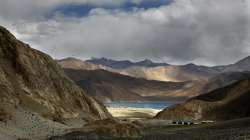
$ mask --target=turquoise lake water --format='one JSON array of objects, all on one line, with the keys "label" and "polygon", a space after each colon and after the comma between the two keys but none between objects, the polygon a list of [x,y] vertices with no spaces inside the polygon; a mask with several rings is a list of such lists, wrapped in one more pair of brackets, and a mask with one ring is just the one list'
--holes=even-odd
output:
[{"label": "turquoise lake water", "polygon": [[106,107],[124,107],[139,108],[144,108],[159,109],[161,110],[174,104],[178,103],[179,102],[169,101],[160,101],[144,102],[135,102],[119,101],[113,101],[115,102],[104,103]]}]

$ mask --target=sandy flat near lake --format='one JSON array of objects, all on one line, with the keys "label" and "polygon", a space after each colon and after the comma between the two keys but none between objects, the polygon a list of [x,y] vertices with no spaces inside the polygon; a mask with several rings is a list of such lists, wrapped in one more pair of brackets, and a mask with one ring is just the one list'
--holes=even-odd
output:
[{"label": "sandy flat near lake", "polygon": [[161,111],[161,110],[154,109],[148,108],[139,108],[123,107],[109,107],[107,108],[108,110],[114,117],[128,119],[136,119],[151,118],[157,114],[157,113]]}]

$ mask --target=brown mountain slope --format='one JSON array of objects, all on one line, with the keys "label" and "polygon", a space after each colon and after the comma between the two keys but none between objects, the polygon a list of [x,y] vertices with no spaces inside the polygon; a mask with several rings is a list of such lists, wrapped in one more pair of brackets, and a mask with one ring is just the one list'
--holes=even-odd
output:
[{"label": "brown mountain slope", "polygon": [[158,114],[157,114],[156,118],[165,119],[169,119],[194,120],[225,120],[238,118],[245,117],[250,117],[250,80],[241,80],[222,88],[218,89],[203,95],[198,96],[187,101],[186,103],[175,105],[171,107],[167,108]]},{"label": "brown mountain slope", "polygon": [[203,88],[205,90],[202,92],[207,93],[213,90],[224,87],[240,80],[245,80],[250,79],[250,72],[246,71],[244,72],[227,72],[219,74],[209,79],[207,83],[205,84]]},{"label": "brown mountain slope", "polygon": [[120,70],[120,73],[123,74],[139,78],[144,78],[150,80],[169,81],[175,82],[194,81],[205,81],[209,79],[211,77],[215,75],[215,74],[209,71],[205,70],[201,70],[187,66],[178,66],[171,65],[167,66],[151,67],[150,68],[142,67],[131,67],[127,69],[124,69]]},{"label": "brown mountain slope", "polygon": [[0,27],[0,105],[0,134],[24,138],[29,138],[40,137],[53,134],[62,129],[70,126],[63,126],[58,122],[64,122],[66,120],[80,118],[78,119],[89,120],[104,119],[110,117],[110,115],[107,111],[104,106],[92,98],[87,96],[84,91],[77,86],[66,76],[61,68],[52,58],[45,54],[29,47],[28,45],[19,41],[8,31],[2,27]]},{"label": "brown mountain slope", "polygon": [[[65,73],[81,87],[86,90],[89,95],[93,96],[102,101],[116,101],[127,100],[133,101],[156,100],[173,99],[174,95],[170,97],[166,96],[174,91],[178,91],[188,87],[187,86],[191,83],[187,82],[182,82],[178,83],[174,82],[170,82],[152,81],[139,78],[135,78],[114,73],[103,70],[93,70],[91,71],[83,70],[65,69]],[[180,95],[179,99],[186,98],[185,96]]]}]

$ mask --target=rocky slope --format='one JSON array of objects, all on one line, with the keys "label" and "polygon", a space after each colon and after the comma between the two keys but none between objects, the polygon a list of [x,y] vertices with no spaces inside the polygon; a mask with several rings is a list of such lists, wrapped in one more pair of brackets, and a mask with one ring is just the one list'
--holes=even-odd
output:
[{"label": "rocky slope", "polygon": [[213,90],[224,87],[240,80],[245,80],[250,79],[250,72],[244,71],[246,72],[227,72],[219,74],[209,79],[207,83],[205,84],[203,88],[205,90],[202,92],[207,93]]},{"label": "rocky slope", "polygon": [[[135,78],[103,70],[95,70],[87,71],[89,70],[84,70],[64,69],[66,74],[73,80],[81,87],[86,90],[89,95],[93,96],[101,101],[134,101],[157,100],[162,100],[180,99],[187,98],[186,95],[182,96],[182,94],[175,98],[173,93],[184,89],[189,88],[189,82],[182,82],[178,83],[174,82],[170,82],[152,81],[139,78]],[[171,96],[167,96],[167,95],[171,93]]]},{"label": "rocky slope", "polygon": [[178,119],[183,120],[225,120],[238,118],[249,117],[250,115],[250,106],[249,102],[250,98],[250,80],[248,79],[246,80],[241,80],[219,89],[213,91],[193,98],[182,104],[175,105],[171,107],[167,108],[158,114],[157,114],[156,118],[163,119],[167,119],[174,120]]},{"label": "rocky slope", "polygon": [[72,127],[74,123],[69,120],[76,119],[81,120],[82,124],[87,121],[92,120],[105,119],[110,117],[110,115],[102,104],[90,97],[86,95],[84,91],[73,83],[64,73],[60,66],[49,56],[41,52],[31,48],[26,44],[18,40],[8,31],[4,28],[0,26],[0,108],[0,137],[3,136],[9,137],[9,139],[24,138],[36,139],[62,132],[65,128]]}]

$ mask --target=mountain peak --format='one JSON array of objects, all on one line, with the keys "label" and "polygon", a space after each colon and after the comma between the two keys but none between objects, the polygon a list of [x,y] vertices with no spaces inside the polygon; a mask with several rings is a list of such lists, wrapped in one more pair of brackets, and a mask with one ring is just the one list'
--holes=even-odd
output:
[{"label": "mountain peak", "polygon": [[60,60],[58,60],[59,62],[66,61],[81,61],[83,60],[73,57],[68,57]]},{"label": "mountain peak", "polygon": [[242,64],[249,63],[250,65],[250,56],[248,56],[244,58],[236,63],[237,64]]},{"label": "mountain peak", "polygon": [[138,62],[141,63],[150,64],[155,63],[149,59],[145,59],[145,60]]},{"label": "mountain peak", "polygon": [[186,64],[186,66],[197,66],[197,65],[193,63],[190,63]]},{"label": "mountain peak", "polygon": [[99,57],[101,58],[95,57],[91,57],[91,59],[89,60],[96,61],[109,61],[112,60],[105,57]]}]

